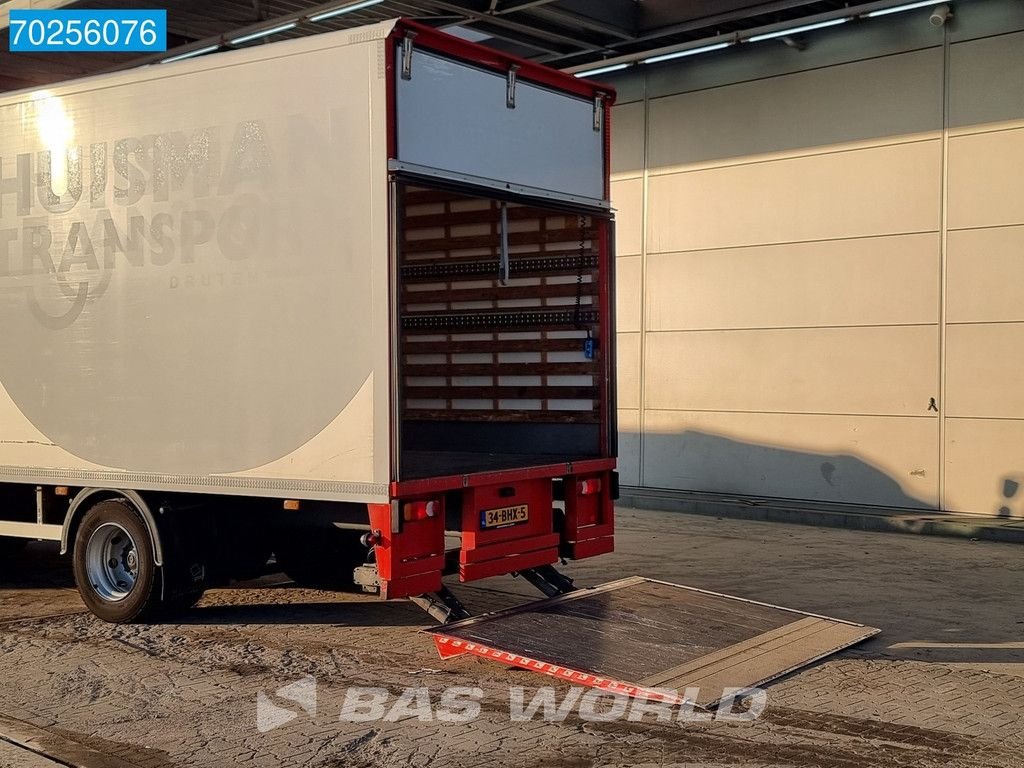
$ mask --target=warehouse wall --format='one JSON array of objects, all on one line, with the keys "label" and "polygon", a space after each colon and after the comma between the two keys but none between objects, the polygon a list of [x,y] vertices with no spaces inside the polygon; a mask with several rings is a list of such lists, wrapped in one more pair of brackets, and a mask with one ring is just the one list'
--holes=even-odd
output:
[{"label": "warehouse wall", "polygon": [[1016,299],[1024,270],[1024,15],[1020,2],[980,0],[961,4],[955,22],[940,30],[929,25],[927,11],[818,31],[801,52],[771,42],[660,67],[645,67],[618,81],[620,96],[613,123],[613,201],[618,211],[618,282],[620,446],[623,484],[654,488],[1024,515],[1024,407],[1024,306]]},{"label": "warehouse wall", "polygon": [[945,428],[945,503],[949,508],[1024,516],[1024,380],[1024,193],[1024,32],[954,44],[950,50],[947,233],[946,249]]}]

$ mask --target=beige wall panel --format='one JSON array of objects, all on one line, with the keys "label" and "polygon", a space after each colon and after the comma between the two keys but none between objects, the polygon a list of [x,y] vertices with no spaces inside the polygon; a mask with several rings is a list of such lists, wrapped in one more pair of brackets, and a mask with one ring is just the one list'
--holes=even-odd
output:
[{"label": "beige wall panel", "polygon": [[1024,70],[1024,32],[1013,34],[1001,35],[955,44],[950,47],[950,125],[957,128],[1024,119],[1024,90],[1021,86],[1021,74]]},{"label": "beige wall panel", "polygon": [[646,411],[644,417],[644,483],[651,487],[908,507],[935,506],[937,497],[938,420],[934,418],[672,412]]},{"label": "beige wall panel", "polygon": [[615,291],[616,295],[616,323],[618,331],[623,332],[639,331],[641,327],[641,256],[636,256],[616,259]]},{"label": "beige wall panel", "polygon": [[643,216],[643,178],[616,180],[611,185],[611,202],[615,210],[616,230],[615,235],[616,252],[619,257],[640,254],[642,250]]},{"label": "beige wall panel", "polygon": [[1020,288],[1024,283],[1024,226],[952,231],[947,236],[947,269],[946,318],[951,322],[1024,321],[1024,308]]},{"label": "beige wall panel", "polygon": [[913,143],[656,176],[649,178],[648,253],[931,231],[939,229],[941,148],[939,140]]},{"label": "beige wall panel", "polygon": [[953,511],[1017,517],[1024,517],[1024,420],[948,419],[946,423],[945,484],[946,508]]},{"label": "beige wall panel", "polygon": [[621,485],[640,486],[640,423],[638,410],[620,409],[618,413],[618,467]]},{"label": "beige wall panel", "polygon": [[1020,354],[1024,346],[1024,323],[948,325],[946,339],[946,415],[953,416],[1010,418],[1024,418],[1024,357]]},{"label": "beige wall panel", "polygon": [[618,333],[617,338],[617,395],[619,407],[635,409],[640,408],[640,333]]},{"label": "beige wall panel", "polygon": [[932,323],[938,322],[939,234],[925,234],[649,255],[646,273],[646,328],[652,330],[676,330],[710,328],[750,328],[837,325]]},{"label": "beige wall panel", "polygon": [[855,142],[892,140],[942,130],[942,49],[933,49],[851,63],[652,100],[649,107],[650,133],[649,163],[652,169],[786,151],[802,153]]},{"label": "beige wall panel", "polygon": [[673,332],[648,333],[645,337],[645,407],[655,409],[764,411],[806,413],[842,413],[892,415],[926,415],[929,398],[936,396],[938,336],[936,326],[874,327]]},{"label": "beige wall panel", "polygon": [[613,177],[620,176],[641,175],[644,167],[645,109],[643,102],[636,102],[613,107],[611,118],[611,170]]},{"label": "beige wall panel", "polygon": [[948,225],[950,229],[1018,224],[1024,224],[1024,128],[952,137],[949,141],[948,192]]}]

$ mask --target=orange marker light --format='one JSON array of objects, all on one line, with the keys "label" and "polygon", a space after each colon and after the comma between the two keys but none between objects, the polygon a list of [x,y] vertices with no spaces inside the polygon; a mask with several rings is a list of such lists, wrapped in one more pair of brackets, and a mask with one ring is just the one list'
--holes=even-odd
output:
[{"label": "orange marker light", "polygon": [[442,503],[437,500],[421,500],[419,501],[406,502],[403,506],[403,519],[406,521],[413,521],[429,519],[439,515],[442,509]]}]

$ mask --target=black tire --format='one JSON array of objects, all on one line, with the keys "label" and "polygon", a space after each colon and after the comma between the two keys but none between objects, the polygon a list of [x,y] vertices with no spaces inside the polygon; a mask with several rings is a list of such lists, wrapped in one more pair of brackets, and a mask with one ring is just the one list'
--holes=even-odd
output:
[{"label": "black tire", "polygon": [[[141,516],[127,501],[115,500],[102,501],[86,511],[76,534],[73,555],[73,567],[76,584],[83,600],[91,612],[102,620],[113,623],[128,623],[142,621],[155,616],[161,606],[160,574],[156,565],[150,533]],[[134,582],[123,596],[113,599],[103,596],[103,584],[94,584],[90,576],[89,543],[95,537],[101,542],[103,535],[114,536],[114,546],[124,546],[122,553],[128,552],[127,543],[117,529],[127,534],[135,545],[130,549],[134,556],[131,560],[134,568]],[[102,582],[103,578],[97,575],[96,582]],[[98,574],[94,564],[93,575]]]},{"label": "black tire", "polygon": [[366,561],[368,550],[360,541],[361,532],[336,529],[304,528],[284,532],[276,552],[278,567],[299,586],[327,590],[354,590],[353,570]]}]

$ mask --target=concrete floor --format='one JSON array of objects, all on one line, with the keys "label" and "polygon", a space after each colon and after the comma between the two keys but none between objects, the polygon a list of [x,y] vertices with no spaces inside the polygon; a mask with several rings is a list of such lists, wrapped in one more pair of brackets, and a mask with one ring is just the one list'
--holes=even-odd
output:
[{"label": "concrete floor", "polygon": [[[592,584],[637,574],[865,623],[884,630],[877,638],[767,686],[768,707],[758,720],[742,723],[591,722],[572,711],[562,722],[510,722],[509,686],[534,689],[552,684],[548,679],[468,657],[441,662],[421,629],[430,622],[407,603],[382,604],[367,597],[248,585],[213,592],[177,623],[122,627],[103,624],[82,612],[66,563],[39,544],[20,560],[21,579],[0,576],[0,767],[47,765],[46,758],[102,768],[130,766],[458,766],[723,765],[850,766],[1019,766],[1024,764],[1024,616],[1020,610],[1024,571],[1024,549],[1017,545],[843,530],[620,509],[617,553],[566,567],[579,583]],[[340,722],[339,714],[350,685],[385,688],[392,704],[407,687],[425,686],[434,703],[452,685],[483,689],[481,716],[464,724],[406,717],[395,722]],[[317,714],[299,711],[291,721],[264,734],[256,727],[257,696],[288,708],[278,689],[310,676],[317,682]],[[523,581],[503,578],[453,587],[473,612],[492,610],[537,596]],[[560,699],[570,688],[556,683]],[[31,754],[17,745],[37,745]]]}]

